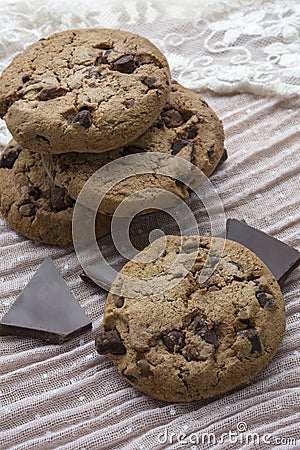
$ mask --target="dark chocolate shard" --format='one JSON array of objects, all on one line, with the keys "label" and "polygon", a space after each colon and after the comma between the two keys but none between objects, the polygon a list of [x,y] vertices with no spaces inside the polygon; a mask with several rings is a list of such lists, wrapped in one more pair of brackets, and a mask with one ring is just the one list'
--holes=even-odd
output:
[{"label": "dark chocolate shard", "polygon": [[198,132],[198,127],[196,125],[192,124],[188,129],[187,136],[188,139],[193,139],[197,136]]},{"label": "dark chocolate shard", "polygon": [[23,74],[22,78],[22,82],[25,83],[26,83],[30,80],[31,76],[28,74]]},{"label": "dark chocolate shard", "polygon": [[92,125],[92,118],[91,113],[87,110],[82,110],[76,114],[71,123],[78,123],[83,127],[87,129]]},{"label": "dark chocolate shard", "polygon": [[206,342],[213,345],[215,349],[217,349],[219,345],[217,336],[214,330],[213,329],[209,329],[207,324],[204,318],[200,317],[196,318],[194,323],[193,330],[194,334],[195,334],[199,336]]},{"label": "dark chocolate shard", "polygon": [[34,200],[38,200],[40,198],[41,194],[41,192],[39,188],[35,187],[29,187],[28,190],[28,194],[31,198],[32,196]]},{"label": "dark chocolate shard", "polygon": [[96,349],[99,354],[106,354],[108,353],[116,355],[126,354],[126,349],[117,330],[116,330],[105,331],[101,331],[96,340]]},{"label": "dark chocolate shard", "polygon": [[147,77],[143,79],[142,82],[144,84],[149,88],[151,89],[155,87],[155,83],[157,82],[157,79],[153,77]]},{"label": "dark chocolate shard", "polygon": [[170,352],[177,352],[181,350],[185,345],[185,338],[184,334],[179,331],[175,330],[173,330],[166,334],[166,335],[162,336],[162,340],[165,345]]},{"label": "dark chocolate shard", "polygon": [[65,210],[74,205],[74,201],[67,193],[66,189],[56,186],[55,187],[51,189],[50,195],[50,199],[51,205],[54,211],[58,212],[59,211]]},{"label": "dark chocolate shard", "polygon": [[191,146],[193,149],[193,143],[187,140],[181,139],[183,140],[175,140],[172,145],[172,150],[171,154],[174,156],[178,154],[183,148],[187,146]]},{"label": "dark chocolate shard", "polygon": [[162,113],[162,116],[167,127],[170,128],[175,128],[183,124],[184,120],[183,116],[181,114],[178,110],[172,109],[170,109]]},{"label": "dark chocolate shard", "polygon": [[269,307],[273,306],[274,304],[273,298],[269,295],[268,295],[264,292],[261,291],[256,293],[256,297],[259,303],[262,308]]},{"label": "dark chocolate shard", "polygon": [[12,169],[17,158],[18,158],[19,152],[15,148],[9,149],[9,147],[6,151],[1,154],[0,161],[0,168],[3,168]]},{"label": "dark chocolate shard", "polygon": [[124,104],[125,107],[128,108],[132,107],[134,105],[135,101],[134,99],[129,99],[125,101]]},{"label": "dark chocolate shard", "polygon": [[226,224],[227,232],[227,239],[228,239],[238,242],[253,251],[266,265],[273,274],[276,280],[282,285],[289,275],[300,263],[300,252],[284,243],[246,224],[235,219],[228,219]]},{"label": "dark chocolate shard", "polygon": [[137,381],[137,378],[132,375],[128,374],[123,371],[122,374],[123,376],[131,382],[133,382],[133,383]]},{"label": "dark chocolate shard", "polygon": [[248,339],[250,342],[252,346],[251,350],[251,354],[255,353],[262,354],[263,351],[261,342],[258,331],[256,329],[252,328],[247,328],[249,329],[242,330],[237,333],[237,335]]},{"label": "dark chocolate shard", "polygon": [[113,65],[114,69],[122,73],[130,74],[135,70],[136,66],[134,60],[133,55],[124,55],[115,61]]},{"label": "dark chocolate shard", "polygon": [[153,375],[153,373],[151,369],[151,365],[146,359],[142,359],[137,362],[138,369],[139,368],[141,373],[141,377],[142,376],[147,378]]},{"label": "dark chocolate shard", "polygon": [[37,95],[37,99],[40,100],[45,101],[53,99],[59,97],[63,95],[67,92],[66,89],[59,86],[52,86],[50,87],[46,87],[41,90]]},{"label": "dark chocolate shard", "polygon": [[30,217],[35,216],[37,207],[36,206],[35,204],[31,203],[27,204],[25,204],[20,206],[19,208],[19,212],[22,216],[26,217]]},{"label": "dark chocolate shard", "polygon": [[71,338],[80,334],[86,331],[92,327],[91,321],[87,317],[70,291],[64,280],[56,268],[51,258],[47,257],[31,280],[18,297],[8,312],[2,319],[0,326],[0,335],[7,335],[22,336],[40,339],[48,343],[55,344],[60,344]]},{"label": "dark chocolate shard", "polygon": [[36,139],[41,142],[46,142],[44,143],[50,144],[50,140],[48,139],[44,136],[40,135],[36,135]]},{"label": "dark chocolate shard", "polygon": [[215,152],[214,145],[212,145],[207,152],[209,159],[211,159],[214,155]]},{"label": "dark chocolate shard", "polygon": [[101,60],[102,64],[107,64],[109,63],[108,58],[111,53],[112,53],[113,49],[113,48],[106,50],[102,56]]}]

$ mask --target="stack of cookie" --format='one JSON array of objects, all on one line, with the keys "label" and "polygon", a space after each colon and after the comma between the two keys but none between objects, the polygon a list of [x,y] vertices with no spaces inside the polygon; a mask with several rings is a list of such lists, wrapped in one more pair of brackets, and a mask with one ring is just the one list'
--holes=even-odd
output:
[{"label": "stack of cookie", "polygon": [[[0,165],[0,209],[10,226],[28,238],[55,245],[68,245],[72,243],[72,216],[74,205],[81,190],[92,174],[109,162],[131,154],[139,154],[139,162],[145,152],[162,153],[180,157],[192,163],[209,176],[226,156],[223,149],[224,137],[222,124],[214,112],[198,94],[172,81],[167,60],[157,48],[145,38],[128,32],[110,29],[70,30],[55,34],[32,45],[16,57],[0,77],[0,116],[5,120],[14,140],[9,143],[1,154]],[[151,173],[146,176],[135,175],[115,185],[105,196],[99,207],[96,226],[97,238],[109,233],[111,217],[122,200],[135,191],[154,187],[170,192],[185,200],[190,196],[187,186],[174,180]],[[102,188],[100,179],[98,188]]]}]

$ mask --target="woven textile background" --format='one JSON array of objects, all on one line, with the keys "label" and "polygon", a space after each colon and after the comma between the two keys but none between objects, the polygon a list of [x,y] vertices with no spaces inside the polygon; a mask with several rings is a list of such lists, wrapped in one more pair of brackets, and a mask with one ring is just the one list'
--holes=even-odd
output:
[{"label": "woven textile background", "polygon": [[[284,341],[269,367],[250,383],[217,398],[185,404],[169,404],[153,400],[133,389],[118,374],[107,358],[95,353],[94,338],[101,323],[106,294],[103,290],[85,285],[78,276],[81,270],[72,248],[59,249],[26,240],[10,229],[0,216],[0,318],[4,314],[35,272],[46,256],[51,256],[77,299],[93,322],[93,331],[60,346],[47,345],[32,339],[0,338],[0,449],[137,450],[160,449],[283,449],[300,448],[299,334],[300,322],[299,287],[300,269],[295,270],[284,285],[283,292],[286,304],[287,326]],[[169,11],[165,2],[139,2],[129,2],[126,8],[114,0],[110,6],[93,3],[93,11],[80,3],[67,11],[68,4],[61,5],[57,2],[1,2],[0,64],[3,69],[13,55],[38,38],[66,28],[85,26],[117,26],[135,31],[148,37],[166,53],[174,76],[188,87],[197,88],[223,121],[229,158],[211,180],[224,205],[226,216],[241,219],[300,250],[300,158],[299,153],[300,131],[300,83],[299,79],[300,27],[298,2],[228,1],[207,3],[201,12],[196,1],[177,1]],[[163,213],[135,219],[133,230],[136,246],[146,245],[150,230],[160,228],[170,233],[177,229]],[[193,199],[189,202],[202,232],[209,235],[209,221],[197,203]],[[100,246],[110,262],[115,263],[117,258],[110,237],[100,239]],[[259,436],[261,444],[249,445],[242,432],[246,430]],[[246,49],[252,58],[246,60],[231,60],[239,53],[237,47]],[[221,441],[221,435],[230,431],[237,432],[237,442]],[[278,25],[269,36],[258,34],[270,28],[271,12]],[[3,145],[10,136],[1,123],[0,140]],[[208,443],[204,433],[214,433],[215,439]],[[213,32],[214,48],[205,40]],[[298,439],[297,445],[287,444],[287,438]],[[272,436],[267,444],[262,442],[266,434]],[[184,433],[186,440],[177,441]],[[262,81],[262,73],[269,76]]]}]

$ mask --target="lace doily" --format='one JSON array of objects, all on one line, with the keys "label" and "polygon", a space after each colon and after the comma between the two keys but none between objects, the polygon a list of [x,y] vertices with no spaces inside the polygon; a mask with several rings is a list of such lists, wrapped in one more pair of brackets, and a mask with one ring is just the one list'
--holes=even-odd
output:
[{"label": "lace doily", "polygon": [[[174,0],[170,6],[168,1],[154,0],[132,0],[125,2],[118,0],[107,1],[99,0],[91,5],[81,0],[74,6],[71,0],[62,2],[47,0],[42,5],[38,0],[24,1],[15,0],[6,2],[0,17],[0,70],[4,69],[16,54],[38,39],[68,28],[95,27],[115,27],[133,31],[150,38],[165,54],[168,59],[174,78],[185,86],[203,91],[208,90],[224,94],[243,92],[265,95],[275,94],[285,96],[300,95],[300,3],[296,0],[288,1],[278,0],[274,2],[267,1],[225,0],[218,2],[214,0]],[[3,122],[0,125],[0,143],[5,144],[11,137]]]}]

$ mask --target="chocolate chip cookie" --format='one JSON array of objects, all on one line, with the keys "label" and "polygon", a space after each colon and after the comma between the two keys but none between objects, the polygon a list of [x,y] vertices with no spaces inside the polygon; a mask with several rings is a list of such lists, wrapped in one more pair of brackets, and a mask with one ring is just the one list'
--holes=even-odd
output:
[{"label": "chocolate chip cookie", "polygon": [[[187,237],[167,236],[165,242],[160,238],[124,266],[114,283],[107,299],[102,330],[96,340],[97,351],[101,354],[107,354],[116,365],[120,373],[135,387],[148,395],[158,399],[173,402],[191,401],[220,394],[252,379],[267,366],[282,341],[285,327],[285,308],[280,288],[272,274],[258,257],[245,247],[233,241],[218,239],[213,240],[221,248],[225,244],[222,255],[212,275],[206,281],[200,280],[200,274],[212,245],[211,239],[197,236]],[[149,256],[158,255],[152,262],[143,263],[139,260],[147,251]],[[189,270],[184,274],[184,262],[193,255],[194,261]],[[178,277],[178,283],[168,290],[171,278]],[[145,283],[139,292],[133,279]],[[209,264],[215,265],[214,254],[209,257]],[[173,264],[172,275],[168,274],[168,270]],[[164,251],[157,251],[163,242]],[[154,289],[147,289],[148,283],[153,285]],[[195,243],[199,244],[199,249],[194,251]],[[180,256],[181,262],[176,262]]]},{"label": "chocolate chip cookie", "polygon": [[165,58],[157,48],[145,38],[119,29],[90,29],[68,30],[53,35],[30,46],[17,56],[3,72],[0,81],[0,117],[4,118],[10,131],[19,144],[34,151],[45,153],[90,152],[96,153],[111,150],[126,144],[140,135],[154,123],[166,101],[167,95],[170,90],[170,74],[168,64]]},{"label": "chocolate chip cookie", "polygon": [[[204,172],[207,176],[211,175],[221,161],[226,159],[226,152],[223,147],[224,141],[223,125],[215,113],[197,93],[173,82],[169,98],[156,123],[141,136],[123,148],[100,154],[81,154],[73,153],[57,155],[42,155],[49,174],[53,176],[56,183],[65,187],[72,198],[76,200],[81,190],[93,173],[112,161],[127,155],[141,153],[163,153],[167,155],[180,157],[192,163]],[[98,211],[105,214],[113,214],[117,206],[132,193],[149,188],[148,199],[153,195],[152,188],[159,188],[172,193],[183,199],[187,199],[189,195],[189,188],[175,179],[171,179],[157,174],[154,169],[152,174],[135,175],[115,185],[105,196]],[[92,184],[96,195],[102,194],[107,185],[99,175],[99,184]],[[142,154],[133,166],[141,168],[143,163],[143,155]],[[145,163],[144,171],[151,170],[149,164]],[[112,171],[118,180],[119,175],[118,169]],[[138,200],[142,202],[142,195]],[[178,175],[179,171],[174,174]]]},{"label": "chocolate chip cookie", "polygon": [[[0,211],[11,227],[25,237],[48,244],[63,246],[72,244],[72,219],[75,202],[68,194],[64,188],[56,186],[46,172],[39,154],[23,149],[12,140],[0,154]],[[99,238],[110,232],[110,217],[98,214],[96,222],[96,234]]]}]

